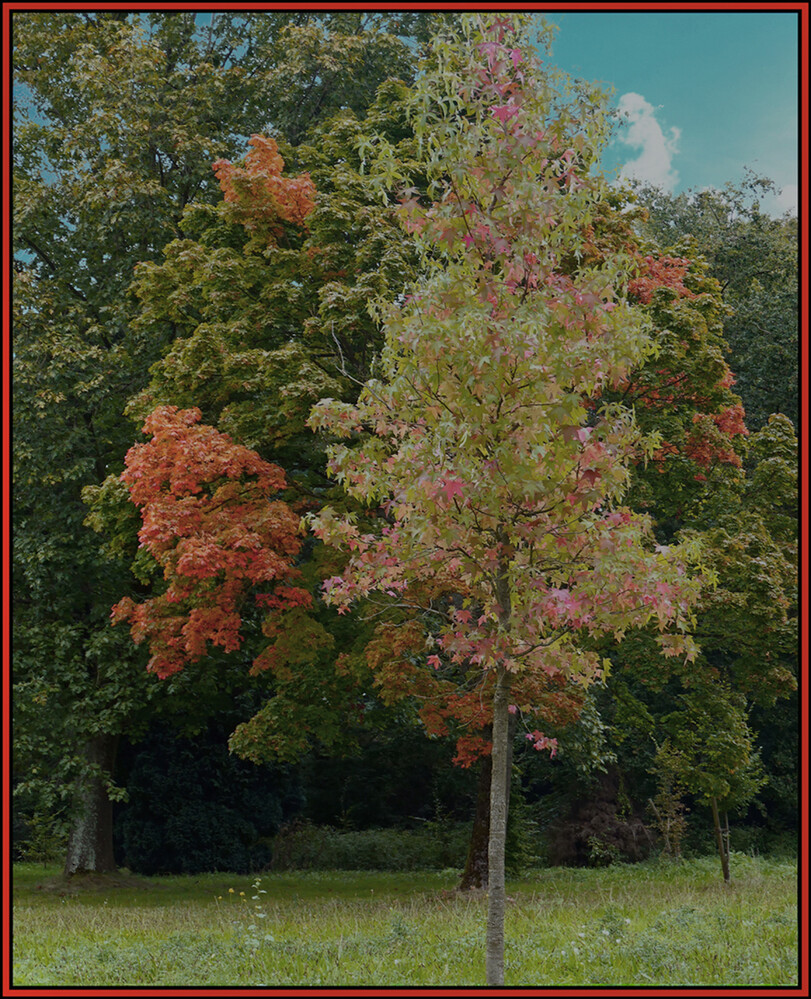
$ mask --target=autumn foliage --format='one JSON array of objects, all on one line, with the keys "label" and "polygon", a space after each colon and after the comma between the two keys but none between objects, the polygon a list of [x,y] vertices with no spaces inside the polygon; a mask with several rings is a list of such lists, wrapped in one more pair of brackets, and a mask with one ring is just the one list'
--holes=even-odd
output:
[{"label": "autumn foliage", "polygon": [[284,161],[274,139],[254,134],[249,141],[251,149],[245,158],[244,168],[223,159],[214,162],[213,168],[222,188],[225,201],[233,206],[236,216],[250,228],[256,226],[258,220],[273,223],[283,220],[297,226],[303,226],[306,218],[314,208],[315,187],[307,173],[294,177],[283,177]]},{"label": "autumn foliage", "polygon": [[[419,77],[412,109],[415,132],[432,153],[427,169],[435,199],[427,208],[406,189],[399,214],[421,257],[422,275],[400,300],[375,303],[386,333],[379,378],[367,380],[355,405],[324,399],[313,411],[309,424],[344,440],[329,448],[328,470],[352,496],[370,505],[385,505],[388,523],[371,533],[328,506],[310,520],[319,539],[350,554],[344,571],[324,583],[325,602],[345,609],[360,598],[381,607],[414,608],[432,622],[432,645],[421,654],[423,670],[453,669],[479,676],[477,696],[488,703],[492,722],[488,889],[487,984],[503,985],[504,877],[510,708],[523,680],[584,686],[604,676],[606,667],[589,639],[653,625],[664,654],[692,659],[697,652],[686,634],[701,583],[690,567],[698,553],[689,546],[654,546],[651,521],[623,506],[632,461],[651,450],[627,408],[607,403],[591,412],[585,403],[621,383],[652,351],[643,317],[622,294],[628,261],[608,258],[603,266],[572,271],[567,262],[579,254],[603,186],[589,168],[597,159],[603,136],[597,115],[551,99],[549,85],[517,18],[467,19],[466,45],[458,51],[437,51],[438,75]],[[553,748],[542,732],[531,732],[534,746]]]},{"label": "autumn foliage", "polygon": [[[326,399],[314,409],[309,424],[349,441],[331,446],[328,469],[355,499],[383,505],[387,520],[371,534],[327,507],[311,520],[318,537],[350,554],[346,570],[324,583],[325,600],[343,612],[358,598],[426,610],[436,630],[430,650],[374,661],[380,681],[392,691],[407,673],[410,688],[422,697],[424,722],[436,732],[452,716],[470,723],[473,701],[486,705],[478,729],[488,724],[494,673],[505,670],[515,687],[514,704],[533,700],[520,686],[534,677],[533,692],[570,681],[582,684],[602,677],[604,665],[581,636],[614,633],[655,621],[665,655],[694,654],[685,636],[666,633],[673,620],[683,629],[698,586],[686,568],[692,554],[652,544],[650,522],[621,506],[631,463],[646,450],[627,409],[607,404],[591,412],[586,403],[621,385],[648,350],[640,312],[622,300],[623,261],[607,258],[601,267],[570,273],[564,266],[591,216],[595,181],[586,168],[594,155],[585,125],[562,107],[554,130],[542,125],[550,113],[543,89],[531,82],[536,69],[526,52],[502,40],[498,23],[478,45],[458,78],[458,98],[468,117],[435,106],[427,85],[417,114],[431,114],[440,196],[427,208],[407,190],[399,216],[425,257],[427,276],[400,303],[380,306],[386,337],[380,380],[368,381],[355,406]],[[481,682],[440,696],[433,673],[449,676],[454,671],[479,676]],[[387,648],[398,645],[391,630]]]},{"label": "autumn foliage", "polygon": [[309,605],[310,594],[294,585],[297,574],[291,563],[299,551],[298,520],[286,503],[274,498],[286,484],[282,470],[208,425],[200,425],[201,411],[167,406],[155,409],[142,428],[153,438],[130,449],[121,478],[142,515],[139,541],[162,567],[167,590],[140,603],[125,597],[113,607],[113,622],[129,621],[135,643],[148,642],[151,654],[148,668],[164,678],[206,654],[210,644],[232,652],[240,647],[241,606],[251,596],[257,606],[275,611]]},{"label": "autumn foliage", "polygon": [[644,258],[637,254],[641,272],[630,281],[628,287],[629,293],[642,303],[648,304],[657,290],[669,287],[678,297],[695,298],[696,294],[687,287],[684,282],[690,266],[690,260],[686,258],[677,258],[667,255],[656,255],[648,254]]},{"label": "autumn foliage", "polygon": [[[416,618],[400,624],[384,623],[379,626],[366,651],[366,657],[374,677],[374,683],[385,703],[394,704],[408,697],[416,699],[420,719],[430,737],[456,736],[455,763],[463,767],[469,766],[491,751],[492,702],[493,672],[483,672],[469,663],[452,664],[436,653],[425,656],[426,637],[424,621]],[[525,671],[516,675],[512,689],[513,703],[510,710],[519,717],[524,727],[553,721],[559,727],[576,720],[584,700],[584,688],[566,681],[562,673],[551,677],[545,673]],[[534,749],[547,749],[555,756],[558,743],[536,730],[532,733]]]}]

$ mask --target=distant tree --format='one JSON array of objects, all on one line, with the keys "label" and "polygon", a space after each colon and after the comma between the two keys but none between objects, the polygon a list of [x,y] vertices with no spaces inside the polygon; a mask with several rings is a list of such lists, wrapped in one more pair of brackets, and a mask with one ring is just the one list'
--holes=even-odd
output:
[{"label": "distant tree", "polygon": [[740,184],[728,183],[724,188],[674,195],[649,187],[637,191],[637,202],[647,210],[648,218],[640,229],[665,250],[689,239],[708,262],[711,275],[720,282],[725,302],[733,309],[724,322],[725,337],[730,349],[729,363],[736,379],[736,389],[742,398],[749,428],[760,429],[772,413],[783,413],[798,427],[799,409],[798,382],[799,360],[798,327],[798,228],[796,212],[774,218],[763,209],[763,200],[776,189],[772,181],[749,173]]},{"label": "distant tree", "polygon": [[680,699],[679,709],[661,719],[667,735],[656,753],[656,769],[711,807],[715,839],[725,882],[730,882],[730,852],[728,819],[722,828],[721,817],[733,809],[747,805],[765,780],[752,732],[747,723],[745,697],[716,682],[702,683],[700,679]]},{"label": "distant tree", "polygon": [[[797,465],[795,430],[786,416],[773,416],[767,425],[745,442],[741,467],[728,463],[718,466],[708,482],[710,489],[684,510],[680,536],[700,536],[705,564],[713,571],[717,584],[699,599],[693,633],[702,651],[690,669],[660,656],[650,635],[629,636],[613,650],[605,649],[615,666],[608,684],[614,699],[607,709],[620,766],[640,789],[652,775],[662,802],[675,808],[689,794],[722,811],[741,809],[765,790],[782,800],[782,810],[791,814],[798,754],[795,691],[798,683],[797,584]],[[774,748],[774,726],[782,733],[780,750]],[[764,741],[773,747],[763,755],[756,746]],[[705,705],[701,717],[692,710],[699,702]],[[725,876],[730,872],[722,851]],[[736,778],[729,783],[730,767]]]}]

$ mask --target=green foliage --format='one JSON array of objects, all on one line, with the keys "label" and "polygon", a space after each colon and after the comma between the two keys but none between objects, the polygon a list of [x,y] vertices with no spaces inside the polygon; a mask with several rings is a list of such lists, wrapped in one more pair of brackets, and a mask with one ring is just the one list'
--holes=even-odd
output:
[{"label": "green foliage", "polygon": [[[286,467],[303,510],[330,501],[341,513],[356,507],[325,484],[325,439],[304,429],[311,403],[326,396],[352,403],[359,383],[380,373],[381,324],[366,308],[371,299],[395,299],[421,268],[433,276],[452,261],[465,235],[450,228],[418,258],[413,242],[404,239],[393,205],[402,194],[417,220],[446,184],[466,184],[459,171],[429,170],[428,160],[447,161],[459,123],[457,81],[464,68],[458,43],[468,28],[454,15],[407,12],[215,12],[209,20],[185,12],[27,12],[14,12],[15,119],[14,410],[14,758],[19,814],[39,855],[64,833],[75,784],[95,774],[82,752],[87,739],[100,733],[140,735],[156,712],[189,733],[255,684],[244,673],[261,646],[259,617],[250,621],[244,657],[215,656],[158,686],[123,633],[108,629],[109,606],[127,593],[140,600],[160,586],[158,564],[137,543],[138,516],[116,476],[134,431],[123,410],[138,418],[155,401],[203,408],[205,420]],[[625,259],[618,276],[639,283],[641,246],[687,260],[684,288],[662,287],[640,304],[657,350],[615,397],[635,406],[637,422],[662,448],[635,471],[628,501],[653,515],[657,540],[668,542],[682,529],[700,536],[718,587],[705,596],[697,624],[703,655],[694,668],[743,694],[769,780],[756,797],[774,823],[797,822],[796,625],[797,460],[796,455],[796,218],[770,219],[756,203],[770,183],[754,177],[720,191],[675,196],[638,191],[647,222],[624,211],[611,191],[593,206],[592,232],[565,216],[559,228],[558,263],[567,277],[603,269],[608,247]],[[392,726],[416,724],[413,704],[385,711],[363,655],[372,631],[318,605],[312,626],[334,636],[341,662],[325,646],[302,659],[310,627],[289,635],[292,669],[274,674],[263,710],[235,734],[231,746],[253,760],[361,748],[370,760]],[[581,727],[560,736],[560,757],[538,783],[580,792],[585,779],[615,754],[639,805],[653,792],[655,741],[689,689],[646,633],[629,634],[621,650],[602,649],[615,663],[608,690],[587,707]],[[274,240],[224,202],[210,163],[245,152],[245,137],[260,130],[276,136],[290,175],[309,172],[320,195],[304,227],[287,222]],[[600,133],[599,94],[571,89],[551,71],[544,99],[573,122],[585,114]],[[343,556],[305,543],[302,568],[310,588],[343,569]],[[416,49],[434,26],[441,29],[426,64],[437,85],[417,103],[410,88]],[[472,384],[486,382],[494,367],[481,350],[473,359]],[[584,175],[595,153],[578,135],[575,162]],[[736,391],[743,398],[750,438],[735,428]],[[556,413],[580,418],[574,399]],[[630,239],[631,220],[650,245]],[[391,793],[378,783],[380,811]]]},{"label": "green foliage", "polygon": [[761,764],[752,733],[747,724],[744,698],[718,684],[699,683],[694,689],[682,694],[680,710],[663,717],[662,724],[667,736],[657,755],[666,769],[674,774],[677,781],[694,792],[703,803],[709,804],[714,797],[725,810],[736,810],[747,804],[764,781]]},{"label": "green foliage", "polygon": [[[737,462],[716,460],[704,469],[705,481],[694,481],[695,463],[688,455],[670,458],[664,474],[655,469],[637,469],[638,495],[646,496],[665,536],[676,526],[701,538],[705,561],[716,577],[716,586],[705,591],[699,603],[694,633],[703,651],[692,668],[675,667],[656,653],[651,635],[629,636],[611,655],[613,669],[608,684],[614,701],[606,706],[620,765],[628,775],[642,807],[649,798],[659,813],[658,825],[681,825],[680,809],[692,796],[709,801],[706,789],[713,785],[720,801],[728,792],[739,807],[753,801],[775,813],[766,822],[796,822],[797,723],[791,707],[797,674],[797,460],[795,431],[788,417],[775,414],[755,435],[736,437]],[[668,411],[652,408],[641,412],[651,428],[670,418]],[[675,415],[688,426],[696,404],[683,399]],[[698,834],[703,809],[693,809],[686,821]],[[679,748],[668,737],[668,726],[676,725],[681,733]],[[760,765],[755,747],[758,742],[768,747]],[[730,769],[737,771],[728,791],[726,778]],[[775,725],[783,735],[777,740],[770,731]],[[695,303],[686,302],[695,315]]]},{"label": "green foliage", "polygon": [[[373,718],[365,718],[353,732],[347,715],[347,731],[330,753],[313,751],[301,760],[297,770],[307,795],[301,815],[316,825],[334,826],[346,830],[393,827],[414,828],[433,823],[437,826],[467,821],[471,814],[471,804],[476,792],[475,775],[469,770],[451,766],[452,744],[449,739],[426,739],[424,730],[406,716],[387,726],[375,725]],[[354,752],[348,752],[351,738],[357,742]]]},{"label": "green foliage", "polygon": [[[348,106],[360,114],[391,71],[408,78],[414,54],[399,31],[421,31],[422,15],[285,12],[215,13],[199,25],[194,12],[16,12],[14,32],[15,119],[14,322],[15,681],[17,689],[16,763],[31,787],[41,777],[58,798],[88,769],[80,757],[88,735],[132,733],[159,704],[170,713],[174,685],[151,686],[141,656],[108,623],[109,606],[126,594],[140,595],[152,582],[154,566],[132,550],[132,515],[107,477],[117,474],[133,433],[122,413],[126,401],[145,387],[149,370],[177,337],[196,288],[178,294],[162,321],[134,322],[139,306],[131,287],[136,266],[159,265],[164,247],[180,238],[184,208],[194,205],[189,218],[210,219],[220,195],[211,162],[239,151],[242,138],[253,131],[279,129],[295,142],[334,108]],[[280,419],[294,422],[303,364],[292,347],[279,372],[258,365],[255,344],[245,344],[229,373],[270,396],[292,383],[294,390]],[[308,361],[305,373],[316,395],[334,383]],[[88,512],[80,500],[83,486],[91,503],[90,526],[108,531],[102,544],[82,523]],[[192,714],[205,713],[206,694],[217,695],[210,680],[197,689]],[[216,222],[239,251],[246,241],[238,226]],[[243,394],[240,415],[260,432]],[[217,260],[232,282],[238,275],[227,269],[224,251]],[[244,278],[239,291],[250,293],[256,287]],[[53,810],[53,802],[43,800],[43,814]]]},{"label": "green foliage", "polygon": [[520,768],[513,764],[511,778],[510,799],[505,838],[505,871],[509,877],[521,877],[531,868],[537,866],[539,859],[539,846],[538,831],[532,810],[527,803],[523,792]]},{"label": "green foliage", "polygon": [[724,188],[673,195],[647,187],[638,192],[638,202],[648,211],[648,218],[641,230],[666,249],[687,237],[708,260],[711,275],[719,280],[725,299],[733,310],[724,320],[725,335],[731,351],[730,362],[751,430],[762,428],[771,413],[783,413],[798,427],[799,409],[798,380],[798,228],[796,214],[774,219],[761,209],[761,199],[775,190],[773,182],[749,172],[740,184],[727,183]]},{"label": "green foliage", "polygon": [[[158,403],[197,406],[232,437],[285,464],[291,479],[288,498],[310,505],[323,489],[324,446],[303,428],[313,401],[325,395],[354,396],[351,379],[368,371],[380,342],[377,325],[364,309],[369,295],[401,280],[409,256],[390,214],[360,171],[356,142],[365,127],[381,128],[406,150],[410,131],[404,123],[405,84],[393,81],[381,87],[364,123],[347,108],[316,131],[311,145],[283,149],[314,178],[318,188],[315,210],[307,214],[305,225],[276,225],[258,203],[234,202],[224,181],[226,200],[214,206],[189,205],[180,222],[185,237],[166,246],[162,264],[142,264],[133,287],[141,308],[133,323],[147,335],[159,336],[168,324],[176,337],[164,357],[151,368],[151,383],[129,402],[128,412],[138,418]],[[362,653],[369,629],[348,627],[321,605],[277,637],[279,668],[274,670],[267,701],[252,719],[236,728],[230,748],[251,760],[300,758],[311,745],[353,751],[359,728],[385,724],[376,699],[362,689],[369,679]],[[324,554],[307,543],[300,565],[308,587],[315,588],[323,577]],[[98,526],[115,533],[121,513],[99,509],[91,515]],[[139,549],[131,568],[138,573],[143,557]]]},{"label": "green foliage", "polygon": [[357,145],[366,129],[379,129],[397,143],[398,154],[408,161],[410,134],[404,120],[405,84],[392,81],[381,87],[363,122],[347,108],[315,130],[310,142],[293,150],[282,143],[284,153],[311,176],[318,192],[315,207],[303,227],[285,226],[283,237],[262,243],[252,237],[251,206],[246,205],[247,220],[236,221],[231,203],[221,202],[213,207],[190,205],[180,222],[185,237],[166,245],[163,263],[140,266],[133,289],[141,305],[134,325],[154,337],[171,325],[175,342],[152,370],[150,385],[129,403],[128,411],[140,419],[158,403],[200,407],[206,419],[241,442],[282,463],[299,490],[322,486],[323,448],[303,427],[313,403],[322,397],[354,398],[352,380],[367,376],[380,345],[379,329],[366,310],[368,300],[390,286],[398,289],[410,265],[408,248],[400,237],[393,217],[361,171]]}]

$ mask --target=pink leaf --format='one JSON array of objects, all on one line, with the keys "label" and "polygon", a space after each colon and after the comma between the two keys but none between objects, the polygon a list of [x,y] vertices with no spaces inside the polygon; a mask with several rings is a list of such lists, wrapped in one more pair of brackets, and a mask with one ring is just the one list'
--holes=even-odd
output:
[{"label": "pink leaf", "polygon": [[503,105],[501,106],[497,106],[492,109],[493,116],[503,123],[518,114],[518,108],[510,105]]},{"label": "pink leaf", "polygon": [[440,489],[444,494],[448,502],[456,496],[462,497],[464,495],[463,484],[460,480],[445,478],[442,482]]}]

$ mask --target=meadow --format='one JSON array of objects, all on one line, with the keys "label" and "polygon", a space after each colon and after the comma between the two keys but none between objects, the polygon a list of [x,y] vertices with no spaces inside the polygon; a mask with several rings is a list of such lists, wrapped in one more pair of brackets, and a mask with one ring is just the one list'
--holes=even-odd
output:
[{"label": "meadow", "polygon": [[[455,892],[458,871],[393,872],[319,871],[264,873],[255,877],[223,874],[147,878],[80,876],[64,882],[56,868],[21,863],[13,868],[13,985],[17,987],[122,986],[162,987],[483,986],[485,896]],[[506,987],[613,986],[796,986],[798,970],[797,872],[794,860],[732,854],[733,881],[724,886],[716,858],[695,858],[676,864],[660,860],[595,869],[541,868],[508,883]]]}]

